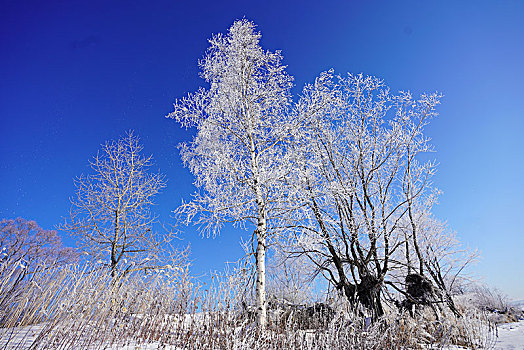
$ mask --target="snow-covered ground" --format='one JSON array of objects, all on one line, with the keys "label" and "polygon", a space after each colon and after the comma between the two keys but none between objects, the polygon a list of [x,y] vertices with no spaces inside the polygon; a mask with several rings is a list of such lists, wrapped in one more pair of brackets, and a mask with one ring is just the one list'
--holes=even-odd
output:
[{"label": "snow-covered ground", "polygon": [[498,337],[496,341],[494,349],[497,350],[506,349],[524,350],[524,320],[519,321],[521,322],[503,324],[498,326]]},{"label": "snow-covered ground", "polygon": [[[524,350],[524,319],[519,322],[502,324],[498,326],[498,336],[494,344],[493,350]],[[0,349],[8,348],[23,350],[29,348],[32,342],[36,337],[42,328],[39,324],[35,326],[26,327],[16,330],[4,330],[0,336]],[[151,344],[138,346],[134,345],[120,346],[112,346],[111,350],[131,350],[140,349],[149,350],[158,349],[159,344]],[[445,350],[462,350],[465,348],[453,346],[454,347],[446,347]],[[163,349],[175,350],[179,350],[173,347],[167,347]],[[9,346],[5,346],[9,338]]]},{"label": "snow-covered ground", "polygon": [[[524,350],[524,319],[519,322],[502,324],[498,325],[497,330],[498,335],[492,347],[489,348],[489,350]],[[444,350],[464,350],[465,348],[457,346],[450,346],[443,349]]]},{"label": "snow-covered ground", "polygon": [[28,349],[42,330],[44,324],[35,325],[19,328],[8,328],[0,329],[0,349]]}]

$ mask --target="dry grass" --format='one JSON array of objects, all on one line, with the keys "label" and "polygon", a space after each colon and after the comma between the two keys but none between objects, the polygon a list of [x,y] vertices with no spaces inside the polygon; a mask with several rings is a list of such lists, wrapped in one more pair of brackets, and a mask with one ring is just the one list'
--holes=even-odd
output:
[{"label": "dry grass", "polygon": [[[335,318],[324,327],[306,329],[293,317],[282,318],[282,310],[273,310],[267,332],[259,334],[249,313],[241,308],[242,280],[233,275],[215,278],[212,285],[205,288],[189,278],[186,271],[160,271],[150,275],[132,275],[115,283],[106,270],[71,265],[63,267],[47,269],[45,273],[36,274],[26,281],[18,291],[2,301],[0,312],[1,328],[1,346],[17,349],[95,349],[118,348],[215,349],[412,349],[435,346],[451,343],[476,348],[490,343],[490,325],[486,318],[477,310],[459,319],[449,316],[436,320],[431,312],[424,312],[415,318],[391,311],[381,320],[370,325],[342,302],[338,303]],[[0,283],[0,295],[10,287],[9,282],[16,272],[16,268],[3,268]]]}]

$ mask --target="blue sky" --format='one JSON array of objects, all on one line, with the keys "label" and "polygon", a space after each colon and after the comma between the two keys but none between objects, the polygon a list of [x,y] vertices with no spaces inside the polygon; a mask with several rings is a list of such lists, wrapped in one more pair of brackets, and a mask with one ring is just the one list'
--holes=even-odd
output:
[{"label": "blue sky", "polygon": [[[524,5],[522,1],[350,1],[330,2],[306,1],[46,1],[3,0],[0,23],[0,218],[22,217],[35,220],[45,228],[54,228],[67,215],[74,190],[73,178],[88,170],[88,161],[104,141],[117,138],[131,128],[142,138],[146,153],[153,154],[157,165],[169,180],[168,187],[158,198],[156,210],[164,221],[174,223],[170,212],[192,193],[192,176],[182,167],[176,145],[191,138],[191,133],[164,116],[171,111],[173,101],[204,83],[198,76],[197,60],[202,57],[211,33],[224,32],[237,19],[245,17],[255,22],[262,33],[262,45],[269,50],[281,49],[289,73],[295,77],[295,94],[324,70],[334,67],[338,73],[364,73],[382,77],[393,90],[410,90],[415,93],[439,91],[444,94],[439,116],[428,129],[440,166],[434,183],[444,192],[434,213],[457,231],[462,241],[481,250],[482,258],[475,268],[476,273],[514,298],[524,299],[524,227],[521,223],[524,211]],[[191,226],[183,229],[182,244],[190,243],[195,274],[222,269],[225,261],[240,257],[239,233],[229,230],[216,239],[202,239]],[[66,244],[75,244],[66,236]]]}]

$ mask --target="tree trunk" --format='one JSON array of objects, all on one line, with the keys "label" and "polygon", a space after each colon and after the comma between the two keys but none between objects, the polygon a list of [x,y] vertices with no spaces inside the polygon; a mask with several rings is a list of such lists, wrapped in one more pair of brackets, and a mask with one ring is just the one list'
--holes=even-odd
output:
[{"label": "tree trunk", "polygon": [[260,331],[263,332],[266,327],[267,321],[267,307],[265,289],[265,265],[266,243],[266,234],[265,219],[259,221],[259,226],[256,233],[257,237],[256,264],[256,297],[257,319],[257,323]]},{"label": "tree trunk", "polygon": [[424,261],[421,252],[419,248],[417,237],[417,227],[413,217],[412,212],[411,203],[409,203],[408,206],[408,213],[412,228],[412,234],[414,247],[419,261],[419,273],[422,277],[424,274]]},{"label": "tree trunk", "polygon": [[114,239],[111,245],[111,255],[110,259],[111,259],[110,265],[111,269],[111,275],[113,279],[116,277],[117,254],[116,248],[119,237],[120,231],[120,221],[119,214],[118,210],[116,211],[115,212],[115,222]]},{"label": "tree trunk", "polygon": [[381,301],[382,281],[371,275],[363,275],[360,282],[357,286],[357,294],[359,302],[369,310],[372,314],[372,319],[376,320],[383,316],[384,312]]},{"label": "tree trunk", "polygon": [[265,207],[261,188],[260,188],[258,180],[258,173],[255,176],[255,191],[258,219],[257,228],[255,232],[257,241],[256,258],[256,297],[257,321],[259,332],[263,333],[266,327],[267,321],[267,308],[265,288],[266,283],[265,276],[265,262],[266,248],[267,226]]},{"label": "tree trunk", "polygon": [[266,249],[267,227],[267,216],[263,194],[260,182],[257,154],[257,150],[255,144],[252,130],[251,129],[249,138],[250,142],[250,146],[251,164],[253,172],[253,186],[255,194],[255,200],[257,211],[257,227],[255,231],[257,241],[256,258],[256,298],[257,320],[258,330],[260,334],[264,333],[267,322],[267,308],[265,288],[265,261]]}]

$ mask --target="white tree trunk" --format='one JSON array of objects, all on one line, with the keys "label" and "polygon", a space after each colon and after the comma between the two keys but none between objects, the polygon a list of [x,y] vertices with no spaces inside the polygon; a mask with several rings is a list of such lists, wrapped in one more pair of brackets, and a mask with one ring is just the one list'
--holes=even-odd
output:
[{"label": "white tree trunk", "polygon": [[257,213],[258,219],[256,231],[255,231],[257,240],[256,259],[256,295],[257,323],[259,332],[263,333],[266,327],[267,321],[267,311],[265,287],[266,283],[265,278],[265,262],[266,246],[267,226],[265,205],[259,178],[258,163],[253,137],[250,137],[250,149],[253,172],[253,176],[255,193],[255,200],[257,208]]},{"label": "white tree trunk", "polygon": [[257,229],[257,239],[256,262],[256,296],[257,318],[257,323],[260,331],[264,332],[267,322],[267,310],[265,288],[265,265],[266,243],[266,222],[265,217],[261,217],[259,221]]}]

